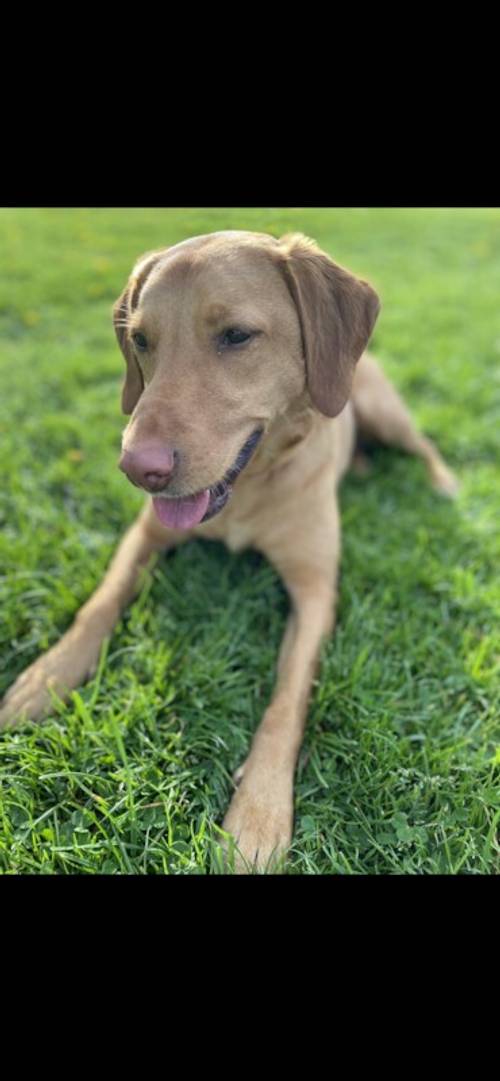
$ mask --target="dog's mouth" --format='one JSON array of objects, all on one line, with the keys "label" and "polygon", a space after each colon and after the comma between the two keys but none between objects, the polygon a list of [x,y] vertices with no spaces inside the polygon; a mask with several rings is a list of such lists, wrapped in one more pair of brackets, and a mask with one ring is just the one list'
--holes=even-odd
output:
[{"label": "dog's mouth", "polygon": [[238,476],[248,463],[263,433],[263,429],[255,429],[239,452],[233,465],[220,482],[202,491],[183,498],[172,498],[162,495],[154,497],[152,501],[157,516],[162,525],[176,529],[189,529],[210,519],[219,513],[225,507],[232,493],[232,487]]}]

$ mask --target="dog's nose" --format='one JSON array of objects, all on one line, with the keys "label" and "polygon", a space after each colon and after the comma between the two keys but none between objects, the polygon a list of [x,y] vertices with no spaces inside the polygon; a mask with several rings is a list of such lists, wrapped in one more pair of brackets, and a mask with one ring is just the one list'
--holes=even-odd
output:
[{"label": "dog's nose", "polygon": [[174,472],[178,457],[178,452],[172,448],[163,445],[145,447],[135,450],[124,450],[118,463],[119,467],[133,483],[152,493],[160,492],[165,488],[171,479]]}]

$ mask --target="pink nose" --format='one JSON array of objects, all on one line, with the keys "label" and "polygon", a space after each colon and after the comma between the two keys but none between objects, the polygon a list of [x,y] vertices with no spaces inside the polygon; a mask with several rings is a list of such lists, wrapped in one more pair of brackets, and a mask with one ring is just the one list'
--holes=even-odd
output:
[{"label": "pink nose", "polygon": [[152,445],[133,450],[124,450],[118,463],[119,467],[133,483],[152,493],[159,492],[165,488],[173,475],[178,457],[178,451],[164,445]]}]

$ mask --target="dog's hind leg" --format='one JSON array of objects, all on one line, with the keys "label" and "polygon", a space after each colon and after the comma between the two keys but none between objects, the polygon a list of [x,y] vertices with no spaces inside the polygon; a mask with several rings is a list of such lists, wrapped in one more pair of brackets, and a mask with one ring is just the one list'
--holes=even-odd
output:
[{"label": "dog's hind leg", "polygon": [[0,727],[22,719],[38,720],[49,711],[51,703],[50,689],[62,697],[81,684],[96,667],[103,642],[111,633],[123,609],[139,591],[142,580],[142,573],[157,552],[171,548],[187,539],[190,532],[169,530],[159,525],[149,500],[143,510],[123,538],[101,584],[78,612],[72,625],[57,643],[24,671],[10,688],[1,704],[0,713]]},{"label": "dog's hind leg", "polygon": [[453,497],[458,491],[458,481],[446,464],[432,441],[419,433],[406,406],[373,357],[365,353],[359,362],[355,374],[352,391],[352,401],[357,425],[361,433],[382,443],[402,449],[408,453],[418,456],[424,461],[433,487],[442,494]]}]

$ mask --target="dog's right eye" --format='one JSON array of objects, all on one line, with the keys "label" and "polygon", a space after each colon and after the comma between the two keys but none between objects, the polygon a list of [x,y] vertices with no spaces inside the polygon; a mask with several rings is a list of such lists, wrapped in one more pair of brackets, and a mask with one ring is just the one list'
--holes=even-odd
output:
[{"label": "dog's right eye", "polygon": [[132,336],[132,339],[137,348],[140,352],[147,350],[148,346],[148,343],[145,335],[139,332],[135,332]]},{"label": "dog's right eye", "polygon": [[218,335],[217,342],[218,351],[222,352],[232,347],[236,348],[244,345],[257,335],[259,331],[250,331],[237,327],[230,327]]}]

